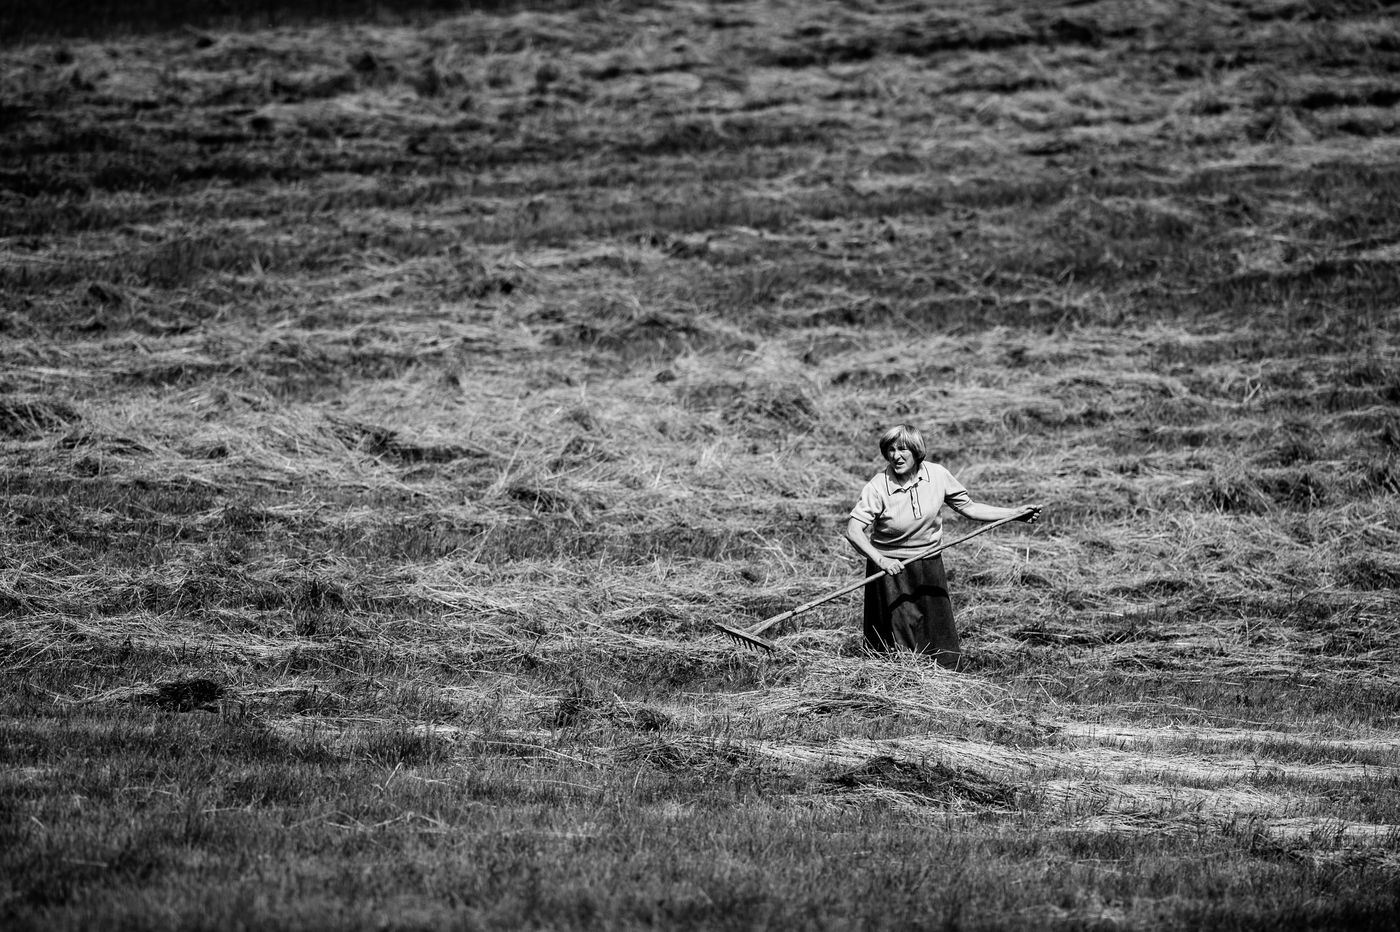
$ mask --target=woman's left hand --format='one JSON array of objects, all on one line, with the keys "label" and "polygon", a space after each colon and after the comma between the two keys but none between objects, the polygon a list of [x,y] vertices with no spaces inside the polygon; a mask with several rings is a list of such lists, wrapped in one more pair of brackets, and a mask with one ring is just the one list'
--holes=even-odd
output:
[{"label": "woman's left hand", "polygon": [[1043,506],[1027,506],[1019,520],[1030,524],[1034,524],[1038,522]]}]

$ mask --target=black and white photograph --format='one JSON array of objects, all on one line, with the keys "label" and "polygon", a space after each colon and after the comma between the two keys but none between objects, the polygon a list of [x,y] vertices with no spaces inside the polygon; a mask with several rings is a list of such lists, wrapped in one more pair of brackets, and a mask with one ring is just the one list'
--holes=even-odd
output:
[{"label": "black and white photograph", "polygon": [[1249,932],[1396,929],[1400,921],[1400,3],[1395,0],[0,0],[0,927],[9,932],[296,930]]}]

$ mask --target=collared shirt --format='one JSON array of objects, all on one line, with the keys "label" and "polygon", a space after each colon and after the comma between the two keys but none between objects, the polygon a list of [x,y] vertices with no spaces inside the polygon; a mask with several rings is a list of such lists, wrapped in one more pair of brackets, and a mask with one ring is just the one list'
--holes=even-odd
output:
[{"label": "collared shirt", "polygon": [[924,462],[906,484],[901,485],[890,468],[883,469],[865,485],[850,516],[871,529],[871,541],[878,550],[890,557],[903,560],[940,543],[942,538],[941,510],[945,504],[960,512],[972,501],[965,487],[945,468],[938,464]]}]

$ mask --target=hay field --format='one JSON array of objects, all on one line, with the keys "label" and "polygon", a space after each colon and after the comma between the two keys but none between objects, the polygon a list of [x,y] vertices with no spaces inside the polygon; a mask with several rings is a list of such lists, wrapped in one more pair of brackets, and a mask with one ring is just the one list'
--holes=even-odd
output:
[{"label": "hay field", "polygon": [[[5,928],[801,928],[1140,929],[1391,928],[1400,898],[1400,29],[1393,4],[1356,0],[526,3],[285,22],[221,14],[157,30],[113,0],[84,36],[29,22],[0,47],[0,917]],[[1046,504],[1041,525],[998,529],[948,555],[969,672],[862,654],[854,596],[794,619],[769,657],[736,650],[712,625],[749,625],[854,579],[862,570],[840,535],[883,426],[918,422],[942,461],[985,502]]]}]

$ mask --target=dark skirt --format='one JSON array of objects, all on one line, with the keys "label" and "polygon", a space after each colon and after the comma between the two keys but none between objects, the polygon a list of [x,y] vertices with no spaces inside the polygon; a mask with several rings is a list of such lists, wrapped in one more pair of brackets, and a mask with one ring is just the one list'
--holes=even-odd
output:
[{"label": "dark skirt", "polygon": [[[962,656],[941,555],[910,563],[902,572],[894,576],[884,576],[866,585],[864,599],[864,631],[867,644],[871,649],[883,651],[901,650],[930,655],[940,666],[956,668],[960,665]],[[868,560],[867,575],[878,573],[880,568]]]}]

